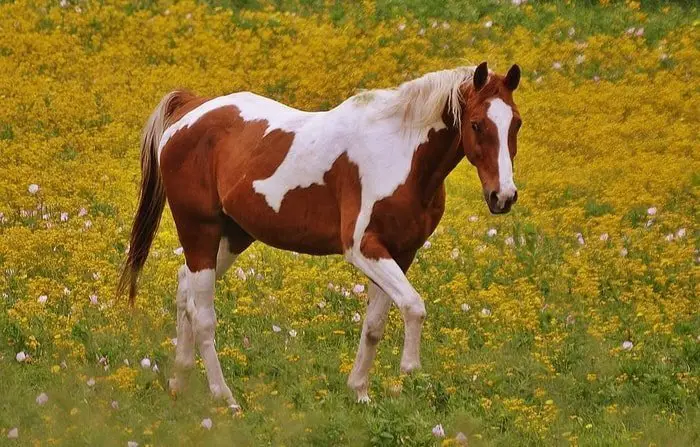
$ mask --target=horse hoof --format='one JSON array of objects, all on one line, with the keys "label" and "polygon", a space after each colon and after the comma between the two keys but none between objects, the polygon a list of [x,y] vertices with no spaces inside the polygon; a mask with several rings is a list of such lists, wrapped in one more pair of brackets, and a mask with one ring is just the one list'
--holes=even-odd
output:
[{"label": "horse hoof", "polygon": [[356,402],[360,404],[368,404],[372,401],[366,392],[364,393],[358,393]]}]

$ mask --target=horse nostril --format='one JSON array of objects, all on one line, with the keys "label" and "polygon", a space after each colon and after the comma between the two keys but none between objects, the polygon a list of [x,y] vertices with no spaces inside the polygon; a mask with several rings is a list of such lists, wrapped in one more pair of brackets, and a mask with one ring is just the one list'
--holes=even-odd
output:
[{"label": "horse nostril", "polygon": [[492,191],[489,195],[489,203],[494,207],[497,205],[498,201],[498,193],[494,191]]},{"label": "horse nostril", "polygon": [[512,202],[510,203],[515,204],[517,201],[518,197],[518,193],[519,192],[515,191],[513,196],[512,198]]}]

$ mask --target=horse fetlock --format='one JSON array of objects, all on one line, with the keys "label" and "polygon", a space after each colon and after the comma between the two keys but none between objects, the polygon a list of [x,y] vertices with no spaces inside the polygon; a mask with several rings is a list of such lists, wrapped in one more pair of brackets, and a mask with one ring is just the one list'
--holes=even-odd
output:
[{"label": "horse fetlock", "polygon": [[402,373],[409,374],[416,370],[421,368],[420,358],[402,358],[400,369]]},{"label": "horse fetlock", "polygon": [[366,392],[368,388],[368,379],[365,374],[364,376],[358,372],[354,368],[348,377],[347,386],[358,393],[362,391]]}]

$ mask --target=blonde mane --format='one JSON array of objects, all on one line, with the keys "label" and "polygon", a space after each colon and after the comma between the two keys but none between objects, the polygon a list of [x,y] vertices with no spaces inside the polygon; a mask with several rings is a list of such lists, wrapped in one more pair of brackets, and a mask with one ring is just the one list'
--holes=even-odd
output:
[{"label": "blonde mane", "polygon": [[[462,108],[460,104],[462,96],[460,87],[466,82],[471,80],[475,69],[473,66],[465,66],[452,69],[428,73],[419,78],[405,82],[396,88],[392,89],[368,91],[356,96],[357,100],[368,102],[378,96],[382,98],[372,105],[379,108],[379,114],[383,117],[402,115],[407,126],[420,128],[429,126],[442,119],[442,115],[446,104],[454,120],[454,125],[460,127]],[[380,95],[374,95],[374,93],[385,93]]]}]

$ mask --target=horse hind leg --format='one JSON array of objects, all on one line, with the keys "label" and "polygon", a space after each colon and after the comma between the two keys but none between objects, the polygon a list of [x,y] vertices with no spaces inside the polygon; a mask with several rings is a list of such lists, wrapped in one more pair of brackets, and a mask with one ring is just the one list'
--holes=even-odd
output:
[{"label": "horse hind leg", "polygon": [[176,298],[177,316],[177,336],[176,353],[174,375],[169,381],[169,387],[172,392],[176,394],[180,392],[184,388],[186,381],[186,374],[193,368],[195,359],[194,342],[194,335],[190,318],[187,311],[188,293],[188,279],[187,275],[188,269],[186,265],[182,265],[178,271],[178,286]]},{"label": "horse hind leg", "polygon": [[186,258],[186,265],[181,268],[178,290],[178,349],[176,355],[176,374],[170,385],[182,388],[182,371],[194,363],[194,343],[198,346],[205,367],[210,390],[215,398],[225,400],[234,411],[240,408],[225,381],[215,346],[215,333],[217,321],[214,304],[217,269],[222,273],[235,259],[233,252],[219,254],[220,248],[227,249],[227,243],[222,242],[223,227],[220,223],[180,222],[176,222]]}]

